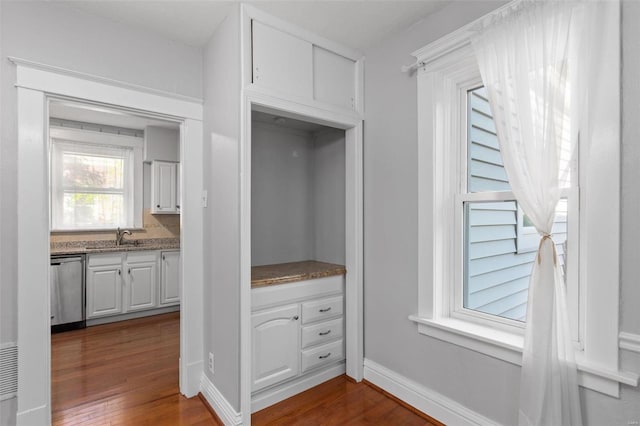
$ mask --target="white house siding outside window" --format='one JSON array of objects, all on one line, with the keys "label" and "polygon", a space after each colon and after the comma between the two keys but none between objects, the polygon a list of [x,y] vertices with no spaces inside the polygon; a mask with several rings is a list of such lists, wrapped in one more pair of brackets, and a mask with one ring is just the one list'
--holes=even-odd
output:
[{"label": "white house siding outside window", "polygon": [[[466,91],[466,115],[461,115],[461,119],[466,122],[466,136],[462,142],[462,165],[466,178],[460,182],[461,192],[460,197],[461,203],[456,207],[463,210],[464,229],[463,236],[463,299],[460,308],[518,321],[525,321],[529,280],[539,241],[539,236],[514,199],[499,201],[490,201],[495,196],[510,196],[511,190],[504,168],[490,106],[485,88],[481,86]],[[558,205],[552,235],[557,247],[560,263],[564,266],[567,229],[568,198],[563,198]],[[474,194],[473,201],[465,201],[467,194]],[[480,201],[483,195],[488,201]],[[567,151],[567,161],[571,153]]]}]

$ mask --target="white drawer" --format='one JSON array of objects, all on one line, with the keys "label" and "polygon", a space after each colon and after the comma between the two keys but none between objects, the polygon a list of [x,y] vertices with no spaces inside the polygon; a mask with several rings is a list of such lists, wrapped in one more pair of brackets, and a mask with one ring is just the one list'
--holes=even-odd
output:
[{"label": "white drawer", "polygon": [[304,373],[311,369],[332,363],[344,359],[344,352],[343,339],[310,349],[302,351],[302,373]]},{"label": "white drawer", "polygon": [[302,347],[303,349],[308,347],[330,341],[338,338],[342,338],[344,326],[343,325],[343,318],[342,317],[313,325],[302,327]]},{"label": "white drawer", "polygon": [[343,296],[337,296],[335,297],[327,298],[314,301],[306,302],[302,304],[302,323],[305,324],[330,318],[337,316],[342,315],[343,311]]},{"label": "white drawer", "polygon": [[156,262],[158,254],[156,251],[140,251],[138,252],[131,252],[127,253],[126,261],[129,263]]},{"label": "white drawer", "polygon": [[119,251],[118,253],[100,254],[89,254],[87,262],[88,266],[118,265],[122,263],[122,255]]}]

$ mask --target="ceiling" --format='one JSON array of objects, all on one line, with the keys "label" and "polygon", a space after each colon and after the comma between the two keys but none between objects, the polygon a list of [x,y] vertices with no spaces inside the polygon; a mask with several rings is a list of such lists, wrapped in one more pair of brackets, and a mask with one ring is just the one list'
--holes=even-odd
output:
[{"label": "ceiling", "polygon": [[[355,49],[363,49],[375,44],[389,35],[408,27],[444,6],[445,0],[403,0],[391,1],[387,0],[279,1],[246,1],[272,15],[273,15],[326,38]],[[206,44],[219,24],[238,2],[234,1],[146,0],[115,1],[111,0],[89,0],[79,1],[57,0],[67,6],[112,20],[158,33],[165,37],[188,45],[201,47]]]}]

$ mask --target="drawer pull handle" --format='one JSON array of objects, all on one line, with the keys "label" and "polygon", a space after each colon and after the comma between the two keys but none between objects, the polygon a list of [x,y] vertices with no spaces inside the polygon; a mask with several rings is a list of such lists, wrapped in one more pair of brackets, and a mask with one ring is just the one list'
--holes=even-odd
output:
[{"label": "drawer pull handle", "polygon": [[328,358],[331,354],[331,352],[328,353],[324,355],[319,356],[318,358],[320,359],[324,359]]},{"label": "drawer pull handle", "polygon": [[324,332],[320,332],[319,335],[321,336],[325,336],[329,334],[330,334],[331,330],[328,330]]},{"label": "drawer pull handle", "polygon": [[331,307],[326,307],[328,308],[319,309],[320,314],[321,313],[325,313],[331,310]]},{"label": "drawer pull handle", "polygon": [[292,317],[291,320],[295,320],[294,321],[299,319],[299,317],[300,316],[296,315]]}]

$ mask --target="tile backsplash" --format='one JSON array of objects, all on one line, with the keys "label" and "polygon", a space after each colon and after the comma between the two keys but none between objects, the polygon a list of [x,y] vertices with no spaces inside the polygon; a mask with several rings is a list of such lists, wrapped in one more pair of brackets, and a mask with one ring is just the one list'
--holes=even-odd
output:
[{"label": "tile backsplash", "polygon": [[[137,239],[141,240],[163,238],[180,238],[180,215],[151,215],[149,209],[145,209],[143,213],[143,230],[133,230],[131,236],[126,235],[125,239]],[[53,243],[79,241],[89,241],[108,240],[115,239],[115,231],[101,232],[97,232],[60,232],[52,233],[49,241]]]}]

